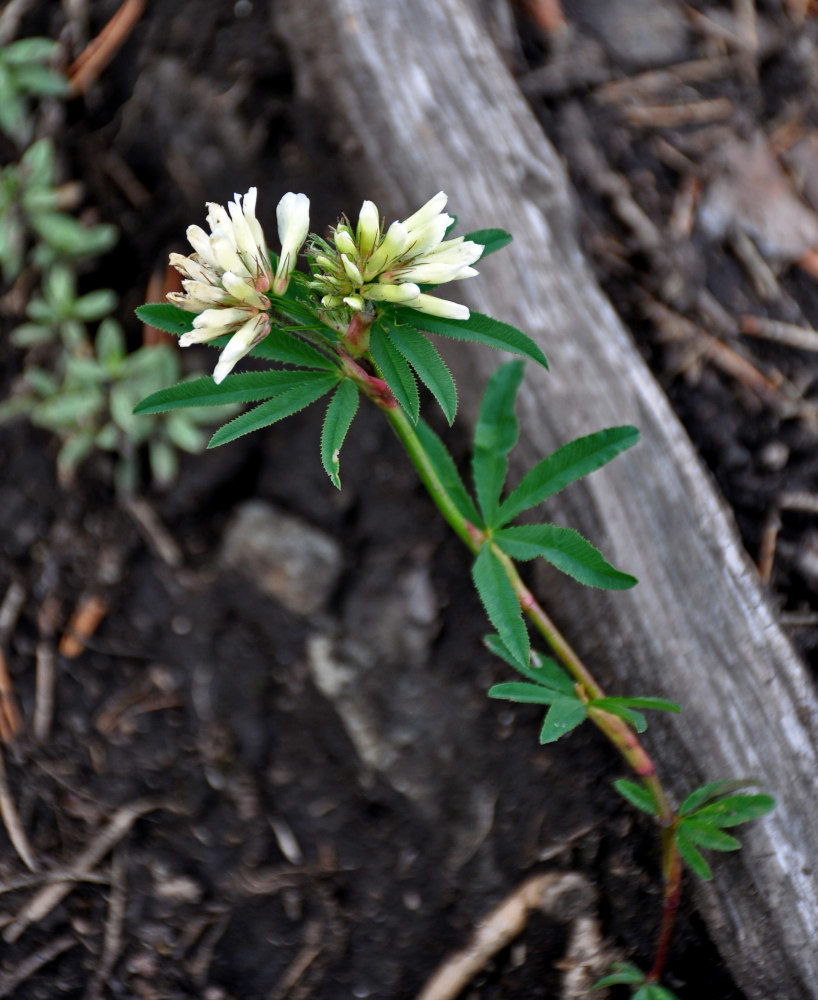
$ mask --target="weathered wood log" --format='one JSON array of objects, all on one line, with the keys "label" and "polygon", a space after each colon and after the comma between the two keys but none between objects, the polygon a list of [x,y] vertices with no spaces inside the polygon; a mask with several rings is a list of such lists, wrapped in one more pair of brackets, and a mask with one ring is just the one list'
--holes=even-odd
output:
[{"label": "weathered wood log", "polygon": [[[742,852],[717,858],[715,880],[698,891],[698,902],[723,956],[748,996],[762,1000],[818,997],[818,896],[814,868],[818,854],[818,761],[815,738],[818,707],[811,682],[770,610],[729,515],[662,392],[590,273],[576,244],[570,192],[562,166],[508,73],[484,27],[466,0],[332,0],[285,0],[279,24],[292,45],[302,91],[353,136],[350,168],[371,177],[373,197],[390,218],[407,214],[440,189],[447,190],[461,230],[499,224],[516,235],[512,247],[481,265],[482,276],[457,288],[470,306],[516,324],[540,342],[552,362],[551,375],[529,366],[519,408],[523,432],[517,459],[526,467],[570,437],[611,425],[631,422],[642,430],[641,446],[558,498],[548,513],[588,534],[613,561],[642,579],[633,591],[608,595],[590,592],[550,575],[541,579],[546,604],[612,690],[660,695],[682,702],[682,716],[653,722],[648,743],[678,796],[700,781],[736,776],[756,778],[780,800],[776,813],[746,830]],[[447,354],[457,373],[466,419],[472,419],[484,383],[498,363],[492,351],[458,347]]]}]

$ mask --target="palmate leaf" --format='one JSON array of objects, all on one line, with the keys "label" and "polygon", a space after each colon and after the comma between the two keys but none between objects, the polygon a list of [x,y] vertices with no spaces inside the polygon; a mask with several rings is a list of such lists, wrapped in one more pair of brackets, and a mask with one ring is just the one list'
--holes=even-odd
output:
[{"label": "palmate leaf", "polygon": [[528,633],[523,619],[521,606],[501,563],[488,544],[483,544],[473,565],[472,572],[473,581],[490,620],[498,632],[504,646],[515,660],[523,667],[527,667],[530,656],[530,649]]},{"label": "palmate leaf", "polygon": [[321,457],[324,468],[336,488],[340,489],[339,464],[340,451],[359,404],[359,391],[350,380],[344,380],[338,387],[331,400],[327,410],[322,430],[321,443]]},{"label": "palmate leaf", "polygon": [[457,407],[457,395],[454,381],[449,370],[434,347],[425,336],[412,327],[391,325],[384,323],[382,327],[392,344],[412,366],[420,379],[432,393],[439,404],[449,424],[453,422]]},{"label": "palmate leaf", "polygon": [[570,732],[581,724],[587,717],[587,708],[577,697],[570,698],[563,695],[554,700],[546,715],[540,734],[540,743],[542,744],[554,742]]},{"label": "palmate leaf", "polygon": [[435,433],[423,420],[419,420],[416,429],[416,434],[430,463],[433,467],[444,488],[461,515],[472,524],[479,528],[483,528],[483,523],[463,482],[452,458],[441,439]]},{"label": "palmate leaf", "polygon": [[414,424],[417,424],[419,417],[419,398],[416,380],[408,363],[404,357],[387,336],[383,328],[376,327],[372,332],[370,344],[370,353],[382,377],[394,394],[398,402]]},{"label": "palmate leaf", "polygon": [[632,805],[638,809],[650,815],[658,815],[659,810],[650,793],[645,787],[634,782],[624,779],[620,779],[614,782],[614,786],[618,793]]},{"label": "palmate leaf", "polygon": [[287,331],[274,328],[268,335],[251,350],[250,354],[261,359],[270,360],[306,368],[314,368],[329,371],[337,371],[337,365],[309,343]]},{"label": "palmate leaf", "polygon": [[507,524],[525,510],[538,505],[571,483],[598,469],[622,452],[638,442],[640,432],[631,425],[607,429],[582,437],[563,446],[540,462],[526,475],[518,486],[505,500],[500,508],[498,525]]},{"label": "palmate leaf", "polygon": [[303,370],[236,373],[228,375],[221,384],[216,384],[210,376],[176,384],[153,393],[138,403],[134,409],[135,414],[151,414],[186,407],[209,406],[249,402],[270,398],[297,387],[312,385],[317,373]]},{"label": "palmate leaf", "polygon": [[480,258],[481,261],[490,254],[499,250],[511,243],[513,238],[511,234],[504,230],[496,228],[486,228],[466,234],[464,240],[481,244],[484,248]]},{"label": "palmate leaf", "polygon": [[523,361],[514,361],[500,367],[489,381],[482,402],[474,434],[474,448],[472,458],[472,472],[478,503],[487,525],[492,527],[497,513],[500,494],[507,474],[507,454],[517,441],[519,427],[514,411],[517,392],[523,376]]},{"label": "palmate leaf", "polygon": [[468,320],[458,320],[435,317],[404,307],[395,307],[384,312],[392,316],[395,321],[417,327],[427,332],[462,341],[470,341],[525,357],[547,368],[548,364],[544,354],[537,344],[521,331],[511,325],[498,321],[479,313],[472,311]]},{"label": "palmate leaf", "polygon": [[501,549],[514,559],[527,560],[541,557],[562,571],[585,585],[605,589],[628,589],[637,583],[636,578],[612,567],[594,546],[575,530],[551,524],[511,526],[495,532],[494,539]]},{"label": "palmate leaf", "polygon": [[135,311],[138,318],[145,324],[179,336],[193,330],[193,321],[196,314],[180,308],[169,303],[152,303],[139,306]]},{"label": "palmate leaf", "polygon": [[309,379],[303,384],[288,389],[251,410],[242,414],[220,428],[213,436],[208,444],[208,448],[219,446],[250,432],[264,428],[301,410],[328,393],[338,382],[338,378],[331,373],[310,373]]}]

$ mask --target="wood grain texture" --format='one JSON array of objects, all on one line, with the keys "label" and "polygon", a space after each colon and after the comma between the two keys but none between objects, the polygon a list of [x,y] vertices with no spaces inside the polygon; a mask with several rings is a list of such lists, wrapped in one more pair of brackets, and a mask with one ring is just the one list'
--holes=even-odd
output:
[{"label": "wood grain texture", "polygon": [[[580,528],[617,565],[642,580],[634,591],[605,594],[585,590],[556,574],[543,573],[539,586],[547,606],[612,692],[662,695],[683,703],[683,715],[654,721],[646,740],[678,797],[700,781],[736,776],[756,778],[780,799],[777,812],[743,832],[744,851],[716,858],[714,882],[697,890],[697,902],[722,953],[748,997],[766,1000],[818,997],[818,898],[814,868],[818,855],[818,712],[812,683],[771,613],[730,517],[663,394],[590,273],[575,240],[571,195],[564,171],[471,6],[464,0],[332,0],[288,0],[276,4],[279,28],[290,38],[303,96],[321,105],[360,144],[350,143],[350,175],[371,177],[373,197],[389,219],[403,217],[440,189],[447,191],[461,231],[498,224],[516,235],[512,247],[480,264],[481,276],[454,289],[469,306],[514,323],[540,342],[551,361],[552,374],[528,366],[519,408],[523,433],[517,455],[518,471],[571,437],[615,424],[633,423],[642,430],[643,444],[548,504],[547,517]],[[462,394],[462,418],[473,420],[483,385],[499,361],[493,351],[457,345],[446,351]]]}]

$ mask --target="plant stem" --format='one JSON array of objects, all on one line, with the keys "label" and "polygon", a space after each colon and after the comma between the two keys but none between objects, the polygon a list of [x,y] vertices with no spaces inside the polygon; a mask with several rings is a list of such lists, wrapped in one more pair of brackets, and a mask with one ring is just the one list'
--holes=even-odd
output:
[{"label": "plant stem", "polygon": [[[387,406],[372,393],[368,393],[384,412],[408,454],[430,496],[448,523],[472,553],[477,554],[484,543],[492,544],[494,554],[500,561],[525,613],[573,678],[587,702],[605,696],[602,688],[522,580],[513,561],[462,515],[453,501],[405,413],[395,405]],[[658,982],[666,961],[682,889],[682,866],[675,835],[678,818],[668,799],[653,762],[630,725],[618,716],[591,705],[588,710],[589,718],[616,748],[650,793],[656,808],[656,818],[661,828],[664,908],[654,962],[648,977],[650,982]]]}]

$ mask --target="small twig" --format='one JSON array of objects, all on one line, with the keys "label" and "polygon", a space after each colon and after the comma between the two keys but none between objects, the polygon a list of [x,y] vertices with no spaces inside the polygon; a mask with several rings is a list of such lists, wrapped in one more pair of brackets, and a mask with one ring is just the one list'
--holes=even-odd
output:
[{"label": "small twig", "polygon": [[126,40],[144,11],[146,0],[125,0],[121,6],[98,35],[73,62],[68,69],[69,82],[72,93],[77,96],[84,94],[112,60],[118,50]]},{"label": "small twig", "polygon": [[4,46],[10,42],[16,37],[19,24],[29,9],[33,7],[37,0],[9,0],[0,14],[0,46]]},{"label": "small twig", "polygon": [[[127,834],[137,819],[146,813],[161,806],[154,800],[142,799],[120,808],[114,816],[89,845],[67,866],[80,874],[90,872],[110,849]],[[58,884],[45,886],[24,905],[12,923],[5,928],[3,936],[7,942],[15,942],[29,925],[42,919],[74,889],[75,882],[62,882]]]},{"label": "small twig", "polygon": [[184,558],[182,551],[171,534],[161,521],[158,515],[148,502],[141,498],[135,497],[127,497],[124,503],[125,508],[135,521],[143,536],[156,554],[168,565],[172,568],[177,568],[183,564]]},{"label": "small twig", "polygon": [[756,293],[764,302],[777,301],[782,298],[782,293],[775,275],[750,237],[743,231],[737,228],[730,235],[729,241],[735,255],[746,271]]},{"label": "small twig", "polygon": [[39,868],[23,827],[8,785],[4,752],[0,744],[0,814],[11,842],[18,855],[30,871],[36,872]]},{"label": "small twig", "polygon": [[107,885],[111,881],[108,876],[90,872],[82,874],[73,871],[57,870],[48,870],[25,875],[17,875],[0,883],[0,895],[31,887],[60,882],[85,882],[93,884]]},{"label": "small twig", "polygon": [[777,498],[777,505],[780,510],[793,510],[810,513],[818,514],[818,493],[809,491],[782,491]]},{"label": "small twig", "polygon": [[33,727],[35,740],[40,743],[45,743],[49,738],[54,714],[54,694],[56,682],[56,660],[53,642],[59,613],[59,602],[54,594],[46,596],[38,615],[39,638],[36,649],[36,679]]},{"label": "small twig", "polygon": [[12,679],[2,649],[0,649],[0,743],[11,743],[19,733],[22,726],[22,718],[17,703]]},{"label": "small twig", "polygon": [[701,184],[699,178],[690,174],[684,178],[675,198],[668,226],[672,238],[678,241],[689,239],[695,223],[695,216],[696,208],[701,192]]},{"label": "small twig", "polygon": [[77,940],[73,935],[65,934],[55,939],[43,946],[37,948],[14,969],[0,977],[0,998],[11,997],[19,985],[36,973],[44,966],[77,944]]},{"label": "small twig", "polygon": [[312,963],[320,954],[324,935],[322,921],[312,920],[305,926],[303,945],[280,979],[278,983],[269,995],[269,1000],[283,1000],[298,982]]},{"label": "small twig", "polygon": [[621,115],[625,122],[633,127],[656,128],[675,128],[683,126],[697,125],[728,120],[733,115],[733,103],[728,97],[709,98],[682,104],[644,105],[635,105],[622,108]]},{"label": "small twig", "polygon": [[102,953],[99,961],[85,994],[84,1000],[99,1000],[103,989],[110,977],[121,949],[123,928],[126,905],[126,854],[122,851],[116,851],[111,866],[111,887],[108,910],[104,931]]},{"label": "small twig", "polygon": [[205,985],[207,978],[207,973],[211,963],[215,947],[227,928],[230,918],[230,911],[220,916],[206,932],[193,960],[188,964],[188,970],[195,984],[201,988]]},{"label": "small twig", "polygon": [[775,557],[775,553],[778,535],[781,527],[780,511],[776,505],[766,516],[762,530],[757,567],[759,575],[765,585],[770,584]]},{"label": "small twig", "polygon": [[645,95],[676,91],[680,84],[690,84],[718,80],[732,75],[734,68],[734,60],[728,56],[718,56],[679,63],[660,70],[652,70],[623,79],[606,83],[595,91],[594,98],[598,103],[606,105],[616,104]]},{"label": "small twig", "polygon": [[86,641],[92,636],[107,613],[108,609],[107,601],[100,594],[91,594],[82,596],[74,611],[59,644],[59,653],[66,658],[74,658],[80,655],[84,649]]},{"label": "small twig", "polygon": [[25,589],[19,581],[13,579],[7,590],[0,608],[0,646],[6,645],[17,622],[25,600]]},{"label": "small twig", "polygon": [[751,315],[746,315],[741,318],[740,332],[745,335],[768,340],[806,351],[818,352],[818,331],[811,328]]},{"label": "small twig", "polygon": [[549,872],[531,877],[515,890],[479,924],[466,947],[448,958],[435,972],[418,995],[417,1000],[454,1000],[493,957],[525,929],[530,911],[537,909],[558,920],[571,921],[581,915],[587,915],[592,903],[593,891],[584,876],[574,872]]}]

